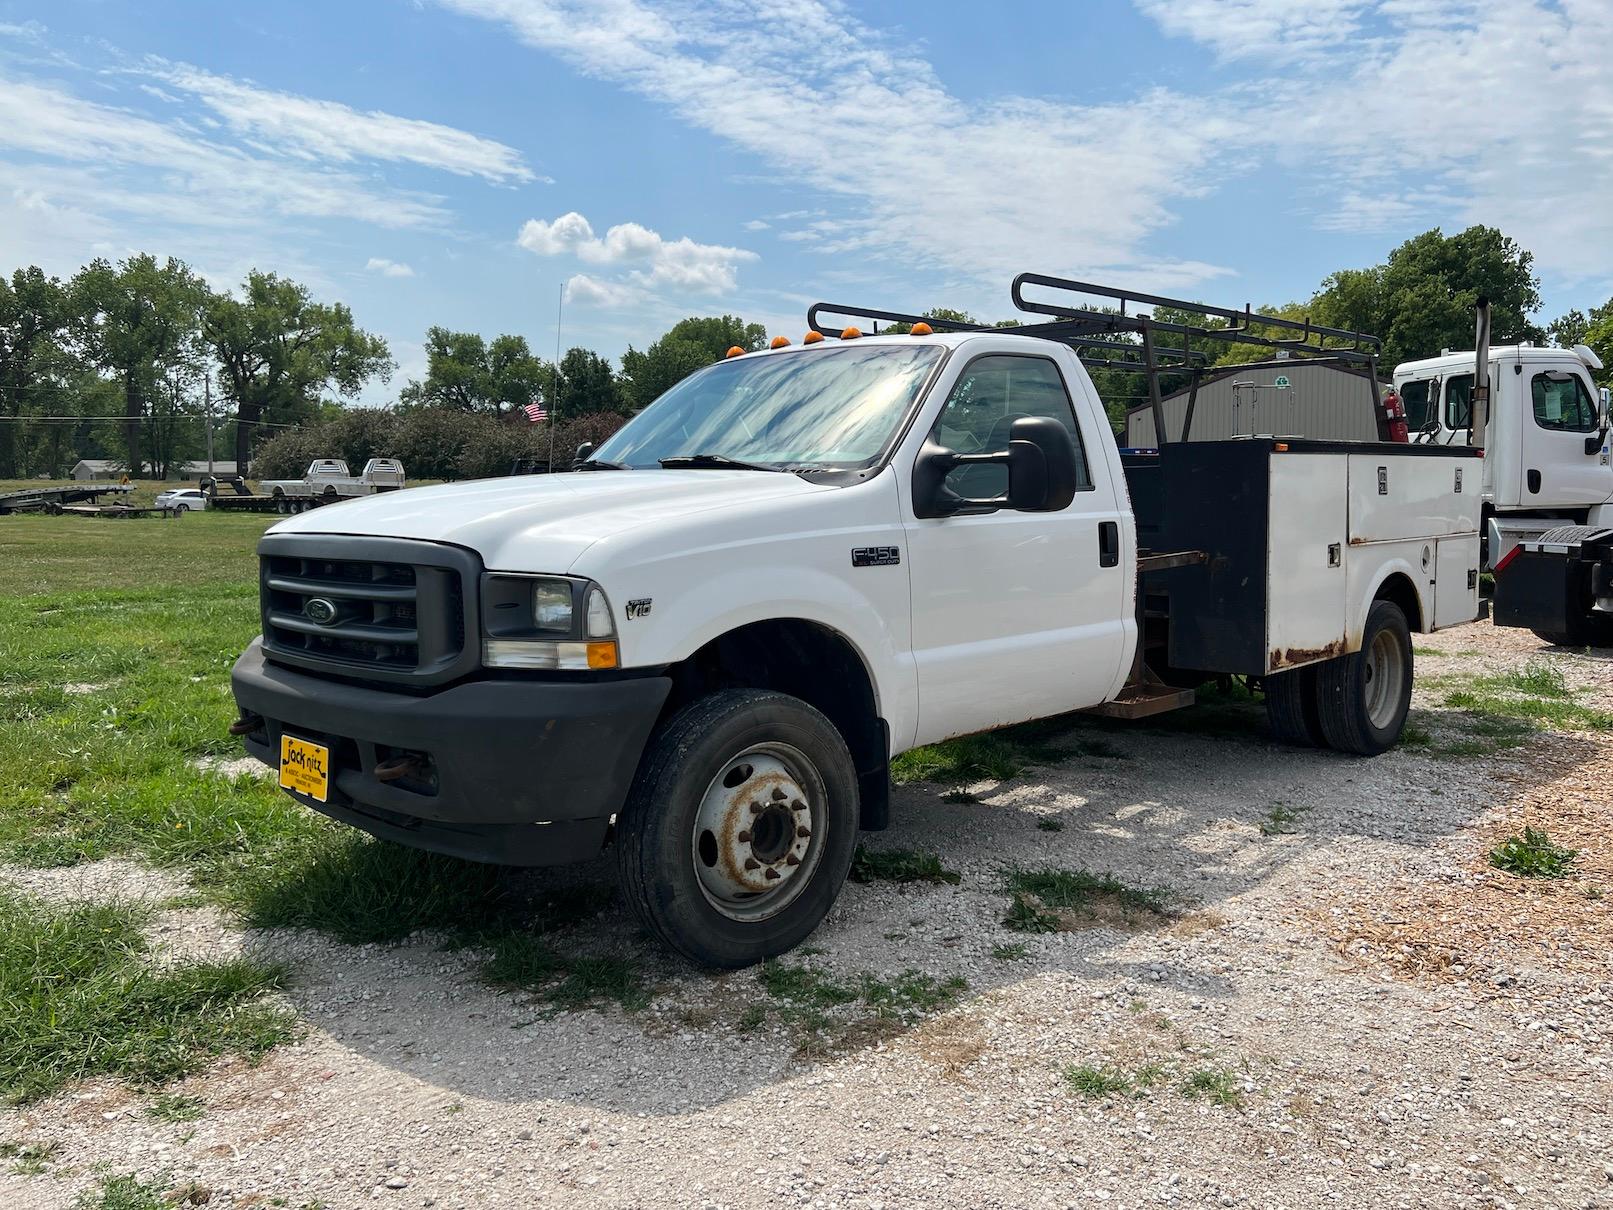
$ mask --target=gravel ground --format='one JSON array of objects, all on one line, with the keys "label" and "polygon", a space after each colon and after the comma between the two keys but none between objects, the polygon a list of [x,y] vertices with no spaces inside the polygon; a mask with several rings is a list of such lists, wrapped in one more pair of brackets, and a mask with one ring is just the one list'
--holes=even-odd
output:
[{"label": "gravel ground", "polygon": [[[476,979],[474,958],[419,938],[401,947],[344,947],[310,934],[240,934],[206,909],[163,911],[158,946],[176,953],[255,952],[289,959],[306,1036],[255,1066],[229,1062],[173,1088],[206,1102],[200,1121],[170,1125],[145,1115],[152,1096],[108,1080],[2,1115],[0,1138],[60,1145],[42,1176],[0,1175],[0,1206],[65,1207],[103,1171],[166,1176],[217,1206],[825,1205],[1613,1206],[1613,982],[1608,963],[1613,876],[1613,737],[1557,734],[1493,756],[1453,759],[1405,749],[1371,761],[1276,748],[1259,737],[1105,731],[1120,757],[1078,757],[1009,783],[971,786],[981,803],[943,802],[940,786],[899,789],[892,828],[869,846],[933,851],[962,876],[957,885],[850,885],[805,961],[832,978],[916,971],[969,982],[953,1008],[898,1028],[843,1028],[821,1049],[775,1012],[758,1028],[744,1010],[772,1003],[753,972],[714,976],[679,966],[645,946],[615,907],[578,931],[577,943],[638,953],[657,991],[649,1009],[549,1013],[527,994],[499,994]],[[1169,888],[1179,908],[1167,919],[1030,936],[1005,930],[1002,869],[1010,864],[1112,871],[1129,885]],[[1560,666],[1585,703],[1613,707],[1613,667],[1606,658],[1546,650],[1530,637],[1477,625],[1418,639],[1420,674],[1486,675],[1542,658]],[[108,861],[70,871],[9,871],[28,890],[57,898],[170,899],[180,888],[170,876]],[[1548,886],[1499,876],[1483,862],[1489,846],[1527,821],[1582,849],[1579,878]],[[1083,1096],[1063,1076],[1072,1064],[1126,1072],[1153,1086],[1136,1095]],[[1437,690],[1419,693],[1419,716],[1438,731],[1451,723]],[[585,881],[608,876],[604,864],[535,878]]]}]

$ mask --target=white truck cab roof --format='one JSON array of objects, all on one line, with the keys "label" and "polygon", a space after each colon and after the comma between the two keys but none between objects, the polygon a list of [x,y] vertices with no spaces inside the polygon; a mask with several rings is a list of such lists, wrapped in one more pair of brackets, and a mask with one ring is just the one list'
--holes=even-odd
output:
[{"label": "white truck cab roof", "polygon": [[[1573,349],[1525,344],[1491,346],[1491,360],[1497,362],[1557,362],[1593,370],[1601,369],[1599,361],[1591,351],[1583,346],[1577,346]],[[1438,356],[1400,363],[1394,370],[1395,379],[1400,380],[1453,372],[1472,371],[1474,362],[1474,351],[1447,351]]]}]

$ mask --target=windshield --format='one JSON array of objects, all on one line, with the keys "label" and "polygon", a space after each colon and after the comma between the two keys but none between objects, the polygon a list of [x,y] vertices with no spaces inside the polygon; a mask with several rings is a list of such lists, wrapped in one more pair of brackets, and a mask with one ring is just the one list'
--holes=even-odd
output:
[{"label": "windshield", "polygon": [[655,400],[597,450],[593,459],[638,468],[654,468],[664,459],[707,454],[775,469],[859,469],[875,463],[943,353],[937,344],[838,346],[721,362],[688,377]]}]

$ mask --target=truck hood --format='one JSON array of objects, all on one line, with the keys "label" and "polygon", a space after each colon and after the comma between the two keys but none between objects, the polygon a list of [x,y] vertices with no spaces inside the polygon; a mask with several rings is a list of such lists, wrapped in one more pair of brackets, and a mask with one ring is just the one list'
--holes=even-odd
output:
[{"label": "truck hood", "polygon": [[697,514],[726,509],[744,509],[765,501],[835,490],[789,473],[717,470],[631,470],[512,477],[389,492],[322,507],[272,526],[270,534],[331,534],[400,537],[453,544],[476,551],[488,569],[565,573],[593,543],[625,531],[670,526]]}]

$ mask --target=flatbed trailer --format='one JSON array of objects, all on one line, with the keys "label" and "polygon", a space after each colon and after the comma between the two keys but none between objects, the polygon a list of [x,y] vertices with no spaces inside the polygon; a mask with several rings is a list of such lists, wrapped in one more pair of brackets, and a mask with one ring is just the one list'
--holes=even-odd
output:
[{"label": "flatbed trailer", "polygon": [[109,518],[141,518],[160,517],[164,519],[176,519],[185,511],[174,507],[134,507],[119,502],[105,505],[94,504],[62,505],[52,505],[46,511],[52,515],[67,515]]},{"label": "flatbed trailer", "polygon": [[[304,512],[348,497],[304,496],[288,496],[284,494],[263,494],[253,492],[239,475],[229,479],[203,478],[201,485],[208,498],[208,509],[220,511],[291,514]],[[225,493],[224,487],[233,489],[232,493]]]},{"label": "flatbed trailer", "polygon": [[83,485],[55,485],[17,490],[0,494],[0,515],[28,512],[52,513],[62,511],[68,506],[81,504],[86,501],[96,505],[103,494],[126,495],[134,490],[132,484],[97,484]]}]

